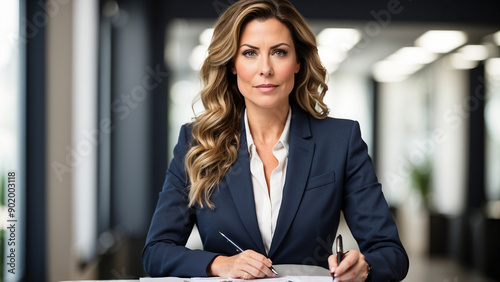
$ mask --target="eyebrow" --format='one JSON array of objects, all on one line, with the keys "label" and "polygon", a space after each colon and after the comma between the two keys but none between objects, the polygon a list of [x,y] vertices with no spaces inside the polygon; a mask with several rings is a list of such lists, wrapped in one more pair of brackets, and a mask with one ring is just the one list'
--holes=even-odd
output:
[{"label": "eyebrow", "polygon": [[[278,43],[278,44],[271,46],[270,50],[271,49],[274,49],[280,47],[281,45],[285,45],[291,48],[291,46],[289,44],[285,43]],[[256,49],[261,49],[255,46],[253,46],[249,44],[242,44],[240,47],[240,48],[244,46],[251,47],[249,48]]]}]

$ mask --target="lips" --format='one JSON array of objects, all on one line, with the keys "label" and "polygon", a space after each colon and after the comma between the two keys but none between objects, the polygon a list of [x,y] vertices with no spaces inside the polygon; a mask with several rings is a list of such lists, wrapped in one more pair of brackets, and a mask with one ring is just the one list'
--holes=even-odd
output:
[{"label": "lips", "polygon": [[270,84],[262,84],[255,87],[256,88],[260,91],[263,92],[269,92],[273,90],[277,87],[278,87],[278,85]]}]

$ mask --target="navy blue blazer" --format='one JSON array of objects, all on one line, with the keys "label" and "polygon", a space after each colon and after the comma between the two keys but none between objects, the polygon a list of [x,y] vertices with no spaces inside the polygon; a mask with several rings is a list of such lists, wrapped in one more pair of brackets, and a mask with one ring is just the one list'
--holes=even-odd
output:
[{"label": "navy blue blazer", "polygon": [[[276,264],[297,264],[318,265],[328,268],[328,258],[332,253],[332,246],[339,222],[340,211],[344,212],[345,219],[363,254],[372,267],[372,281],[402,280],[407,274],[409,263],[407,255],[399,239],[397,228],[390,213],[379,184],[366,145],[362,139],[358,123],[354,121],[330,118],[318,120],[293,105],[289,142],[289,156],[282,202],[273,239],[267,256]],[[251,249],[266,256],[257,221],[243,118],[241,125],[241,146],[238,152],[238,158],[211,197],[216,209],[195,207],[187,208],[187,188],[189,181],[183,164],[192,139],[191,128],[185,125],[181,129],[178,142],[174,150],[174,157],[167,171],[166,179],[158,201],[142,255],[143,265],[150,276],[206,276],[207,265],[218,255],[234,255],[238,252],[217,232],[221,231],[244,249]],[[192,250],[184,248],[194,224],[198,226],[204,250]]]}]

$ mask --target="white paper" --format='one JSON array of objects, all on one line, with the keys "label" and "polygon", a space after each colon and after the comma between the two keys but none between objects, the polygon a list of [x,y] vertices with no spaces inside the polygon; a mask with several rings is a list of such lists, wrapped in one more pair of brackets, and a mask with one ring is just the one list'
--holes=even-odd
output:
[{"label": "white paper", "polygon": [[266,278],[245,280],[241,279],[231,278],[209,277],[177,278],[179,277],[148,278],[141,278],[139,282],[180,282],[203,281],[235,282],[244,281],[274,282],[332,282],[332,278],[328,269],[321,267],[308,265],[280,264],[272,266],[279,272],[280,276],[275,278]]},{"label": "white paper", "polygon": [[203,281],[233,282],[253,281],[268,282],[312,282],[310,281],[319,282],[332,282],[332,276],[286,276],[284,277],[269,278],[253,279],[246,279],[248,280],[232,278],[208,277],[204,277],[184,278],[173,277],[151,278],[140,278],[140,282],[180,282]]}]

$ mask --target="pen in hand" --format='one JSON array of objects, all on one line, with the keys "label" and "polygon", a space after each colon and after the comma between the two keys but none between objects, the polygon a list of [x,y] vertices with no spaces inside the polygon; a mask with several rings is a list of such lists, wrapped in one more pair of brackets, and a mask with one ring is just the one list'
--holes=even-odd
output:
[{"label": "pen in hand", "polygon": [[[342,236],[339,234],[336,239],[336,245],[337,263],[337,267],[339,266],[343,258],[343,247]],[[332,277],[335,278],[335,274],[333,273],[332,272]]]},{"label": "pen in hand", "polygon": [[[230,239],[224,234],[223,233],[219,231],[219,232],[221,235],[222,236],[230,243],[235,247],[237,251],[242,252],[243,252],[243,249],[240,247]],[[279,275],[277,271],[275,270],[273,266],[271,266],[270,269],[275,275]]]},{"label": "pen in hand", "polygon": [[336,239],[336,244],[337,262],[337,266],[340,265],[341,262],[343,258],[343,247],[342,236],[339,234]]}]

